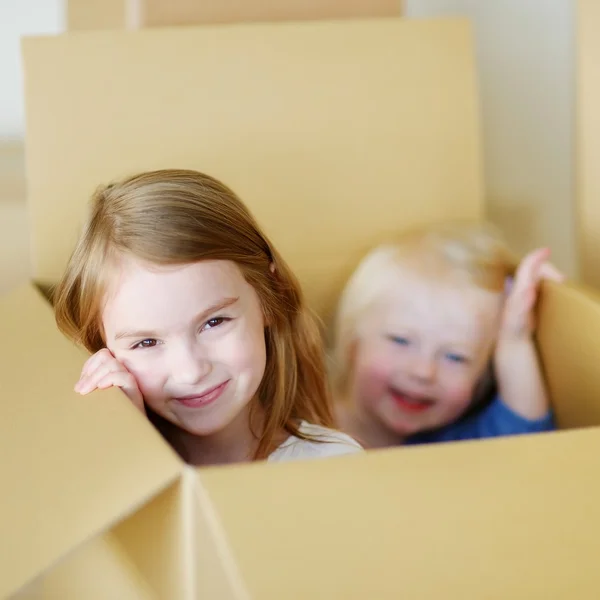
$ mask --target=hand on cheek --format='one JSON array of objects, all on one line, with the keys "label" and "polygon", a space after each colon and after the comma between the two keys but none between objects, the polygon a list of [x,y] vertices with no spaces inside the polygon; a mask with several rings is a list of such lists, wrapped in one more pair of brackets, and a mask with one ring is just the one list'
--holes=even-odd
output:
[{"label": "hand on cheek", "polygon": [[137,408],[145,414],[143,398],[134,376],[117,360],[109,350],[105,348],[96,353],[85,363],[79,380],[74,389],[83,396],[97,389],[106,389],[110,387],[119,387]]}]

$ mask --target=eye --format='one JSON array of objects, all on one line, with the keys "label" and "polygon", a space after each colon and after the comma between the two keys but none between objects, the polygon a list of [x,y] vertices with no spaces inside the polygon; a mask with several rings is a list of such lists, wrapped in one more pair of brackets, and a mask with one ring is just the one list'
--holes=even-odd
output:
[{"label": "eye", "polygon": [[202,328],[202,330],[212,329],[221,325],[226,322],[231,320],[225,317],[215,317],[206,322],[205,324]]},{"label": "eye", "polygon": [[445,356],[446,360],[458,364],[465,364],[469,362],[469,360],[466,356],[456,353],[446,353]]},{"label": "eye", "polygon": [[159,342],[155,339],[146,339],[136,343],[133,347],[132,345],[132,349],[137,349],[152,348],[158,345]]},{"label": "eye", "polygon": [[395,344],[401,346],[407,346],[410,344],[410,340],[407,338],[403,336],[389,336],[390,341],[391,341]]}]

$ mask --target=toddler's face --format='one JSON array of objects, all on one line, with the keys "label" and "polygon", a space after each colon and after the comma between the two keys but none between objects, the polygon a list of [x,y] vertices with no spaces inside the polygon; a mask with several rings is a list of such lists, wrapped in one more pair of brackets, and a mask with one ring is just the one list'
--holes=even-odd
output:
[{"label": "toddler's face", "polygon": [[475,390],[488,364],[497,334],[502,304],[502,295],[486,291],[469,284],[441,283],[401,273],[358,326],[353,352],[353,397],[360,410],[379,420],[387,429],[402,437],[447,425],[457,419],[470,405]]}]

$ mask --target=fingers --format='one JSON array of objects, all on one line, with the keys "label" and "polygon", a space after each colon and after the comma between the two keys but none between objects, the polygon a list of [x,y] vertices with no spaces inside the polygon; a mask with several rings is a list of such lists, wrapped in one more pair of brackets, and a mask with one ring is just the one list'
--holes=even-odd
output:
[{"label": "fingers", "polygon": [[529,254],[523,259],[518,268],[515,275],[515,279],[512,292],[517,293],[533,285],[537,284],[542,267],[550,256],[550,252],[548,248],[542,248],[534,251]]},{"label": "fingers", "polygon": [[136,381],[132,374],[125,370],[110,371],[105,374],[96,381],[95,389],[106,389],[112,387],[118,387],[123,391],[132,402],[136,406],[145,413],[143,398],[139,389]]},{"label": "fingers", "polygon": [[133,375],[125,368],[123,364],[116,359],[108,349],[103,349],[95,354],[85,363],[79,380],[75,386],[75,391],[83,395],[86,395],[97,389],[106,389],[110,387],[119,387],[139,409],[145,412],[144,407],[143,398],[136,381]]},{"label": "fingers", "polygon": [[75,387],[75,391],[83,394],[88,393],[94,389],[96,381],[110,371],[118,370],[122,367],[108,349],[103,349],[96,353],[84,364],[80,378]]},{"label": "fingers", "polygon": [[112,360],[101,363],[94,369],[90,370],[86,376],[81,379],[76,385],[76,390],[83,395],[89,393],[98,387],[98,382],[104,379],[108,376],[122,372],[126,372],[124,368],[114,357]]},{"label": "fingers", "polygon": [[515,275],[514,281],[507,295],[503,318],[502,334],[513,337],[527,335],[533,330],[533,308],[536,302],[539,284],[541,280],[546,278],[556,281],[562,281],[562,275],[554,266],[547,262],[551,251],[547,248],[540,248],[527,255],[520,264]]},{"label": "fingers", "polygon": [[554,281],[560,283],[564,281],[565,277],[555,266],[550,263],[545,262],[540,268],[540,279],[544,279]]},{"label": "fingers", "polygon": [[540,248],[532,252],[525,257],[519,266],[516,273],[514,285],[512,291],[518,295],[525,290],[534,287],[536,289],[541,280],[546,279],[558,282],[562,282],[564,278],[563,274],[553,265],[547,262],[551,251],[547,248]]},{"label": "fingers", "polygon": [[112,359],[114,360],[114,357],[110,351],[106,347],[94,354],[85,362],[81,372],[80,381],[86,377],[94,371],[103,363]]}]

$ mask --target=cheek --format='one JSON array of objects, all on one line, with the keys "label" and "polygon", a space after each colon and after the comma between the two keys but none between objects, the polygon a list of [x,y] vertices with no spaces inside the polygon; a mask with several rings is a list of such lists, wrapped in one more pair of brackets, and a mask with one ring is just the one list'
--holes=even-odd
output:
[{"label": "cheek", "polygon": [[387,388],[394,371],[395,360],[384,343],[377,341],[363,342],[358,344],[354,365],[354,382],[355,394],[364,402],[373,402],[383,394]]},{"label": "cheek", "polygon": [[115,356],[134,377],[143,396],[150,404],[153,397],[163,393],[164,384],[167,378],[167,374],[164,369],[165,361],[160,359],[160,352],[139,351],[139,354],[129,353],[125,356],[121,355],[117,352],[114,352]]},{"label": "cheek", "polygon": [[214,362],[225,366],[232,375],[244,373],[251,375],[252,379],[261,378],[264,372],[266,361],[266,349],[264,329],[257,326],[237,329],[221,339],[215,348],[214,357]]},{"label": "cheek", "polygon": [[444,406],[458,415],[468,408],[472,401],[477,381],[477,375],[468,371],[464,373],[446,373],[442,385]]}]

